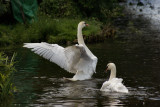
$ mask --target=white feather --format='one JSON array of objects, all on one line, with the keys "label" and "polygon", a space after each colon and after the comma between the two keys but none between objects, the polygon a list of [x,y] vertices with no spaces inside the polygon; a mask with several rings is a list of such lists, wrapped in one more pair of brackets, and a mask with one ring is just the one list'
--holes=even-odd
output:
[{"label": "white feather", "polygon": [[111,92],[109,91],[113,92],[117,92],[128,93],[128,89],[122,84],[123,79],[119,78],[114,78],[109,81],[104,82],[100,90],[103,91],[104,91]]}]

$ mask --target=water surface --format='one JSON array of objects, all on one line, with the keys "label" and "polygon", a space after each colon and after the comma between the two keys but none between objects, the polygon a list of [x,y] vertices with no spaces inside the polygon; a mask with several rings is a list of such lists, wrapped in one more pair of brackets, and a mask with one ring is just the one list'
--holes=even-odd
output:
[{"label": "water surface", "polygon": [[[133,35],[128,35],[129,37],[124,36],[116,39],[111,39],[107,40],[103,43],[92,44],[88,45],[91,51],[98,57],[97,72],[91,80],[80,81],[74,82],[64,80],[63,77],[72,77],[73,75],[65,71],[58,66],[40,57],[29,50],[30,49],[20,48],[16,50],[18,54],[16,59],[20,62],[15,67],[19,70],[15,74],[14,79],[16,87],[17,85],[18,92],[15,93],[15,97],[14,101],[11,105],[18,106],[32,106],[36,107],[61,106],[67,107],[84,106],[91,107],[96,106],[100,107],[105,106],[142,106],[158,106],[160,103],[160,65],[160,40],[155,31],[151,33],[147,31],[143,31],[149,35]],[[109,72],[107,73],[104,72],[106,64],[107,64],[109,60],[115,63],[117,67],[117,75],[119,78],[123,78],[125,86],[129,89],[129,94],[118,93],[112,92],[100,92],[99,90],[101,87],[103,82],[107,80],[109,76]]]},{"label": "water surface", "polygon": [[[143,19],[140,15],[139,18],[133,19],[131,24],[128,29],[125,24],[125,23],[129,21],[124,19],[117,22],[117,26],[119,26],[121,32],[117,38],[113,39],[108,39],[103,43],[87,44],[89,48],[98,58],[97,71],[90,80],[80,81],[73,82],[64,80],[63,77],[71,78],[74,75],[65,71],[55,64],[35,54],[28,49],[20,47],[8,51],[11,52],[16,51],[17,55],[16,59],[18,62],[16,65],[17,71],[14,76],[14,83],[17,88],[13,102],[11,102],[11,105],[17,107],[50,107],[54,106],[63,107],[81,107],[85,106],[89,107],[98,106],[96,107],[111,106],[159,106],[160,104],[160,53],[160,31],[157,29],[153,29],[153,25],[147,19]],[[123,78],[123,82],[125,86],[129,89],[129,93],[127,94],[111,92],[100,92],[99,90],[104,82],[108,79],[110,73],[105,73],[104,71],[107,63],[111,61],[117,65],[117,78]]]}]

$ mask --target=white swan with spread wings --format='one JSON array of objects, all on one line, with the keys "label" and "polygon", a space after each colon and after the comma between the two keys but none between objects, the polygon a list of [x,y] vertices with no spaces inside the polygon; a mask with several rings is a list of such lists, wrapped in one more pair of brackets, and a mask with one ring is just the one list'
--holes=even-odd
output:
[{"label": "white swan with spread wings", "polygon": [[30,48],[35,53],[51,61],[52,62],[56,63],[58,65],[62,68],[66,70],[71,73],[72,73],[76,74],[72,78],[68,79],[74,81],[78,80],[82,80],[91,79],[91,78],[93,74],[96,70],[97,61],[97,57],[93,55],[93,54],[88,48],[85,44],[84,41],[82,33],[82,29],[87,26],[89,25],[84,22],[85,21],[81,21],[78,25],[78,30],[77,34],[78,40],[78,44],[64,48],[63,47],[58,45],[59,44],[49,44],[44,42],[38,43],[25,43],[23,47]]}]

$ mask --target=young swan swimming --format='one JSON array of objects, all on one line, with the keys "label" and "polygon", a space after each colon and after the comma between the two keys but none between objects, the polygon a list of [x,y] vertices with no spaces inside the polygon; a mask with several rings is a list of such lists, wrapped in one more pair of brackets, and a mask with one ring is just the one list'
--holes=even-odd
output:
[{"label": "young swan swimming", "polygon": [[122,84],[123,79],[119,78],[116,78],[116,67],[114,63],[109,63],[108,65],[107,63],[107,67],[106,71],[111,70],[111,72],[110,77],[108,81],[104,82],[100,90],[101,91],[108,91],[117,92],[128,93],[128,89]]}]

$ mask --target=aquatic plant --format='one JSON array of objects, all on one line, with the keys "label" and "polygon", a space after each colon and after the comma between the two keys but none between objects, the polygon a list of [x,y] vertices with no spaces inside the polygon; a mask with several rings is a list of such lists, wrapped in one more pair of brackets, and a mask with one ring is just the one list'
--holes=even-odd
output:
[{"label": "aquatic plant", "polygon": [[12,58],[10,58],[7,56],[2,52],[0,52],[0,101],[2,101],[6,100],[12,96],[13,95],[13,91],[15,91],[15,87],[12,82],[13,72],[14,72],[16,71],[14,67],[15,61],[14,62],[15,54],[13,54]]}]

